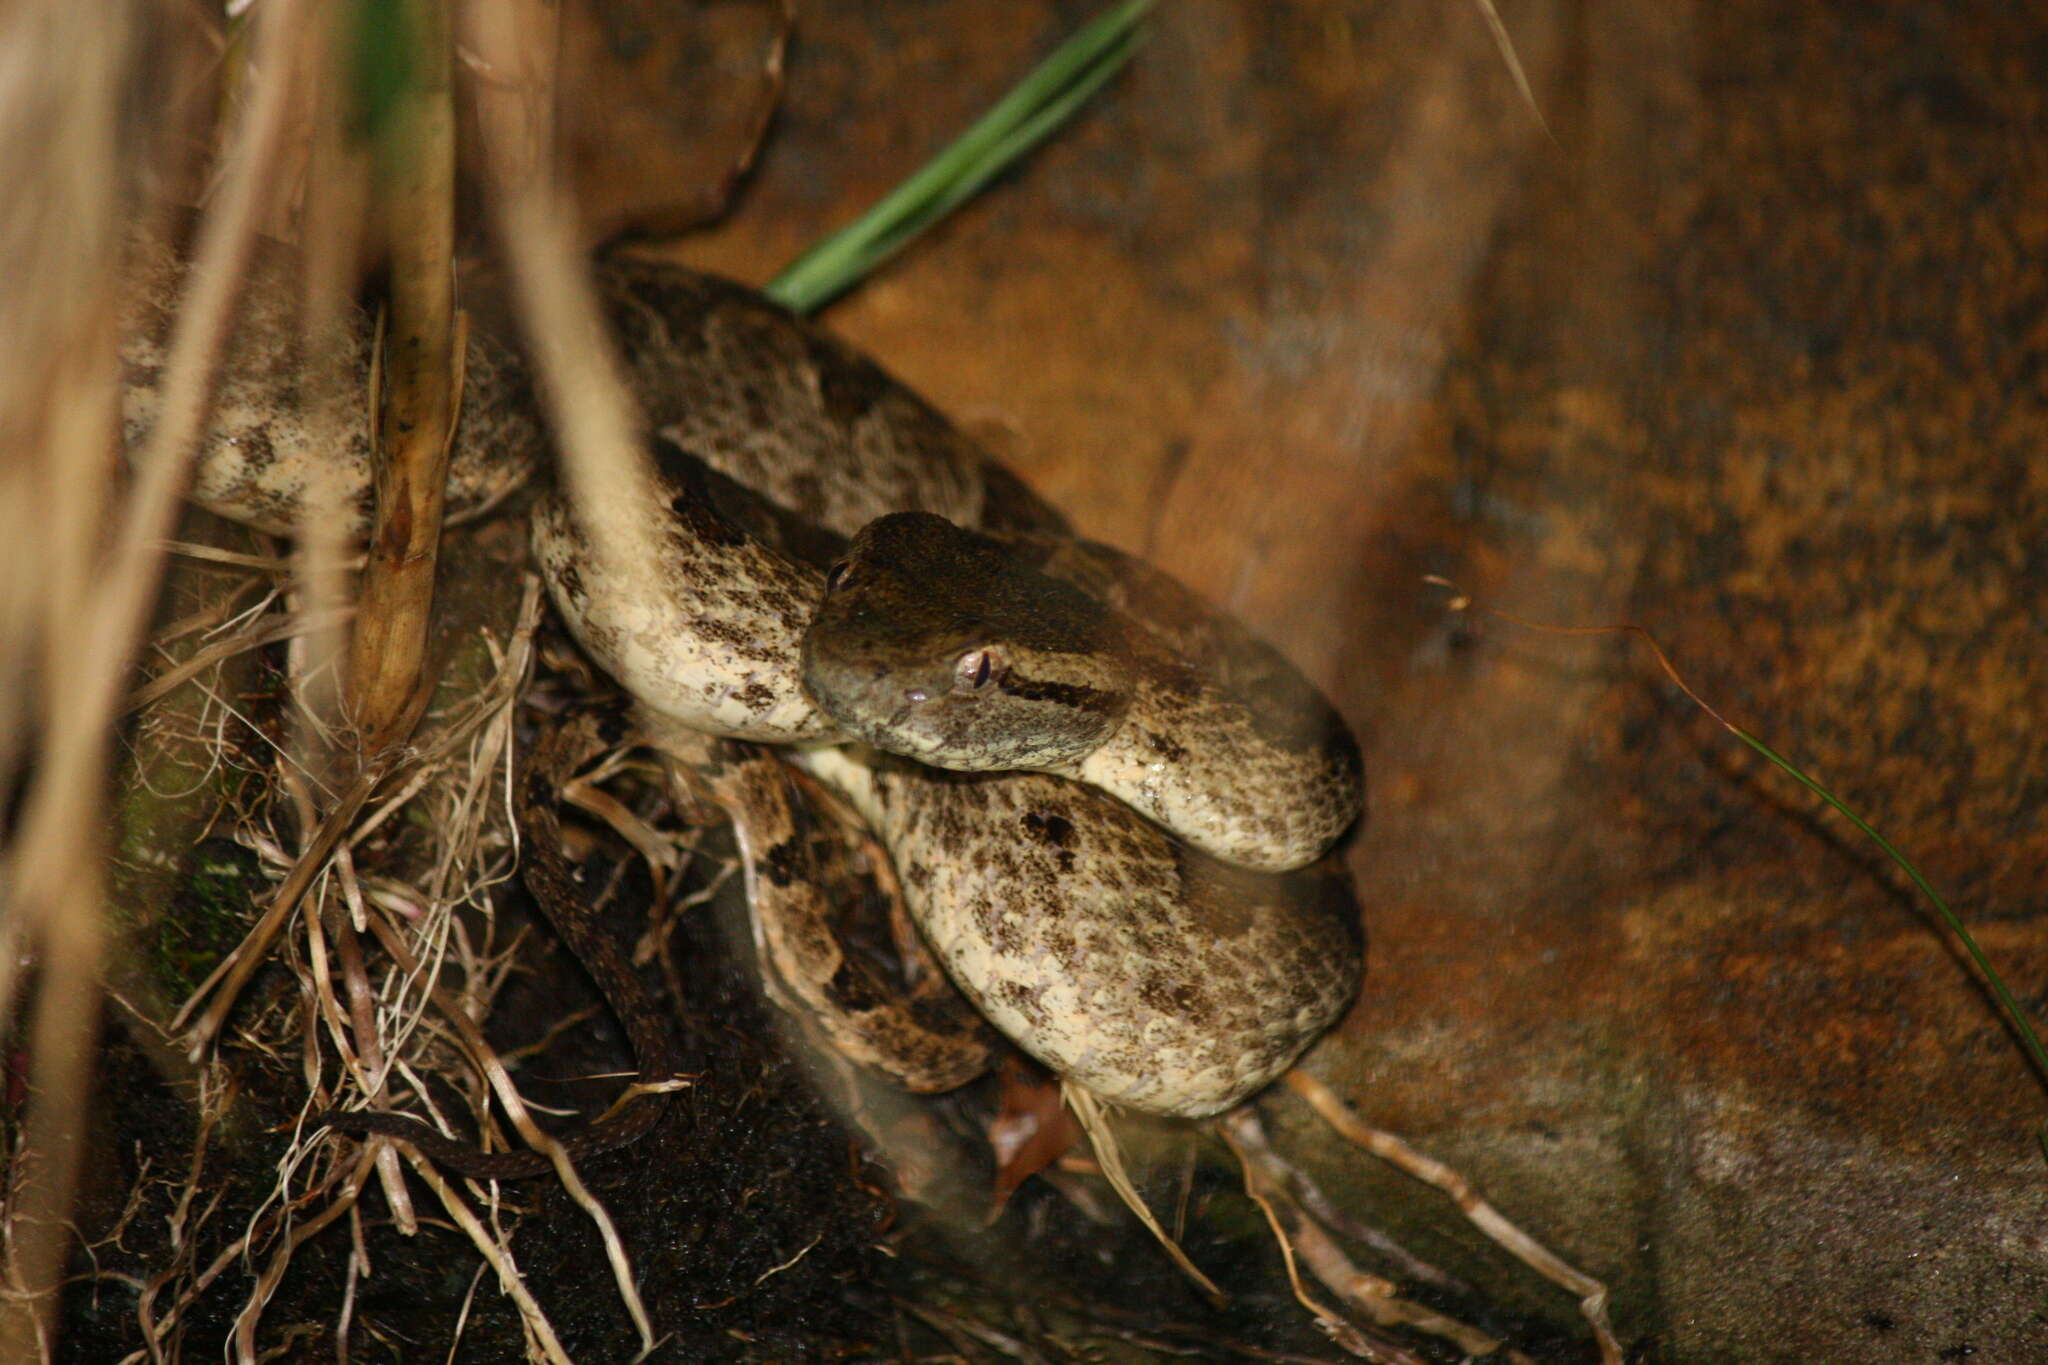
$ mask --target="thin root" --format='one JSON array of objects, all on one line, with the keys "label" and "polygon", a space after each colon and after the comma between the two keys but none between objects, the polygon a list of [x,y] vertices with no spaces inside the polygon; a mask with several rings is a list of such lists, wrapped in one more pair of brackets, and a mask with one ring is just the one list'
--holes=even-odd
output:
[{"label": "thin root", "polygon": [[1623,1365],[1623,1351],[1607,1317],[1608,1289],[1602,1282],[1575,1269],[1505,1218],[1453,1169],[1418,1152],[1396,1136],[1368,1125],[1321,1081],[1297,1067],[1286,1074],[1284,1081],[1344,1138],[1408,1174],[1445,1192],[1476,1227],[1540,1274],[1579,1297],[1581,1310],[1598,1342],[1603,1365]]}]

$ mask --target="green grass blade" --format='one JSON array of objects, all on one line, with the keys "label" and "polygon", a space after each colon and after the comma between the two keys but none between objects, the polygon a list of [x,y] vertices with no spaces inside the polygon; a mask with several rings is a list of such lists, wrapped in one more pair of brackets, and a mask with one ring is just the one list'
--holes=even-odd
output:
[{"label": "green grass blade", "polygon": [[2024,1049],[2042,1077],[2048,1080],[2048,1054],[2025,1012],[1966,926],[1915,864],[1858,814],[1813,779],[1754,736],[1722,719],[1721,723],[1739,739],[1837,811],[1870,840],[1905,873],[1931,903],[1982,974],[1985,981],[2019,1037]]},{"label": "green grass blade", "polygon": [[855,221],[813,246],[769,283],[765,292],[796,312],[811,312],[845,290],[981,188],[1052,133],[1125,64],[1135,50],[1135,33],[1155,0],[1123,0],[1080,29],[953,142]]},{"label": "green grass blade", "polygon": [[910,243],[926,229],[972,197],[1065,123],[1101,86],[1114,76],[1134,49],[1136,39],[1128,39],[1108,55],[1108,60],[1090,71],[1055,100],[1011,132],[975,164],[968,167],[936,196],[915,219],[906,221],[894,231],[867,244],[858,256],[852,257],[849,284],[867,275]]}]

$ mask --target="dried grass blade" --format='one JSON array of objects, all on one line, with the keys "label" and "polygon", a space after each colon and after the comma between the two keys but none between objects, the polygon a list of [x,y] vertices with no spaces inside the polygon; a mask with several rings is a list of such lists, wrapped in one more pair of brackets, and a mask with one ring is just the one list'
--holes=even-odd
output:
[{"label": "dried grass blade", "polygon": [[[1490,1356],[1502,1349],[1502,1342],[1457,1320],[1402,1298],[1394,1283],[1359,1270],[1310,1214],[1286,1190],[1294,1171],[1272,1149],[1255,1110],[1247,1105],[1223,1117],[1217,1126],[1243,1167],[1247,1190],[1273,1221],[1277,1205],[1286,1208],[1287,1240],[1316,1277],[1338,1297],[1383,1325],[1403,1326],[1451,1341],[1469,1357]],[[1505,1357],[1513,1365],[1530,1365],[1526,1357],[1510,1349]]]},{"label": "dried grass blade", "polygon": [[[66,1243],[97,1018],[104,867],[99,837],[111,725],[157,589],[163,541],[185,480],[186,458],[208,402],[212,374],[261,194],[265,162],[276,150],[295,49],[289,21],[295,0],[284,0],[267,11],[265,45],[281,52],[240,130],[243,151],[204,237],[205,268],[193,274],[205,304],[176,328],[160,420],[120,515],[105,562],[94,561],[98,530],[81,511],[102,506],[92,445],[44,451],[48,526],[59,533],[44,637],[48,704],[38,780],[30,792],[5,874],[12,883],[8,910],[39,937],[43,975],[34,1013],[31,1065],[39,1088],[25,1125],[11,1224],[10,1292],[0,1310],[0,1358],[17,1359],[46,1342]],[[125,10],[107,16],[60,3],[9,16],[62,42],[41,64],[66,70],[68,58],[81,58],[80,124],[100,130],[96,159],[64,183],[102,181],[72,208],[89,209],[83,239],[104,241],[113,188],[110,121],[130,33]],[[101,439],[113,428],[113,382],[105,360],[80,362],[77,412],[63,401],[53,433],[74,444],[96,427]],[[80,316],[89,337],[107,327],[106,295],[87,292]],[[112,348],[87,345],[81,356],[111,356]],[[39,195],[20,200],[47,209]]]},{"label": "dried grass blade", "polygon": [[[531,1120],[523,1099],[499,1057],[483,1037],[480,1029],[451,994],[438,986],[431,989],[432,998],[459,1035],[524,1141],[549,1156],[566,1190],[592,1220],[604,1244],[619,1293],[639,1333],[646,1351],[655,1345],[652,1324],[631,1272],[630,1258],[606,1208],[588,1190],[567,1153]],[[386,950],[404,971],[416,974],[419,965],[399,934],[379,916],[371,917],[370,927]],[[410,1152],[407,1160],[417,1160]]]},{"label": "dried grass blade", "polygon": [[235,1322],[233,1338],[237,1360],[244,1365],[258,1365],[255,1331],[262,1312],[288,1267],[296,1249],[354,1206],[373,1168],[369,1155],[364,1152],[334,1198],[314,1217],[296,1226],[276,1249]]},{"label": "dried grass blade", "polygon": [[1063,1094],[1089,1138],[1103,1173],[1123,1201],[1163,1246],[1177,1266],[1220,1308],[1228,1303],[1228,1296],[1194,1264],[1147,1207],[1124,1167],[1121,1148],[1109,1124],[1101,1102],[1088,1091],[1068,1082],[1062,1082]]},{"label": "dried grass blade", "polygon": [[184,661],[154,678],[129,696],[126,708],[130,713],[143,709],[213,666],[238,654],[331,627],[349,619],[351,609],[341,609],[337,611],[277,613],[254,621],[237,632],[206,645]]},{"label": "dried grass blade", "polygon": [[1524,67],[1494,0],[1476,0],[1478,7],[1524,101],[1547,139],[1555,146],[1557,142],[1540,108]]}]

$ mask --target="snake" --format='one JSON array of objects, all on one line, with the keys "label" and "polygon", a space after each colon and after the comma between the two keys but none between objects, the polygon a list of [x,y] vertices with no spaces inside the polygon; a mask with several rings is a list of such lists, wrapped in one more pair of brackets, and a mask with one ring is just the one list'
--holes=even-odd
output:
[{"label": "snake", "polygon": [[842,559],[828,570],[825,594],[805,634],[802,657],[804,686],[845,730],[873,746],[942,768],[969,771],[1028,770],[1066,776],[1109,793],[1207,853],[1240,866],[1277,872],[1305,866],[1323,854],[1355,819],[1363,805],[1363,764],[1353,736],[1328,701],[1280,656],[1181,591],[1174,611],[1147,625],[1145,615],[1110,604],[1167,597],[1171,580],[1107,546],[1060,536],[993,537],[928,513],[901,512],[862,526]]},{"label": "snake", "polygon": [[[741,286],[661,263],[612,260],[595,274],[648,438],[635,477],[669,553],[613,576],[593,549],[607,528],[585,525],[565,493],[542,493],[532,512],[533,555],[558,609],[590,656],[635,696],[650,729],[774,745],[857,807],[885,848],[916,925],[954,985],[998,1030],[1067,1079],[1116,1104],[1194,1118],[1232,1106],[1279,1073],[1342,1013],[1357,989],[1363,941],[1346,870],[1327,842],[1356,816],[1356,743],[1313,736],[1326,701],[1304,727],[1256,698],[1232,704],[1256,743],[1335,754],[1306,764],[1318,833],[1296,840],[1316,861],[1282,872],[1240,867],[1140,812],[1170,813],[1173,800],[1140,794],[1132,803],[1079,779],[1113,732],[1136,725],[1164,739],[1138,767],[1153,774],[1197,766],[1207,738],[1156,728],[1141,702],[1173,692],[1185,719],[1218,711],[1202,662],[1272,697],[1314,695],[1282,659],[1177,585],[1074,538],[1061,517],[882,367]],[[944,771],[874,747],[859,696],[828,709],[805,686],[807,651],[820,671],[847,657],[839,624],[810,633],[829,580],[855,618],[904,562],[875,523],[907,511],[1022,548],[1033,583],[1102,591],[1101,629],[1123,641],[1097,653],[1103,672],[1070,683],[1096,745],[1060,749],[1040,771]],[[313,422],[298,344],[277,299],[288,268],[265,256],[249,286],[254,315],[233,336],[193,492],[206,507],[266,529],[289,530],[320,462],[340,515],[362,517],[369,481],[367,423],[345,407]],[[471,342],[449,499],[454,515],[485,509],[545,454],[547,439],[517,348],[478,328]],[[126,435],[132,447],[152,421],[180,260],[171,249],[141,255],[124,345]],[[972,642],[1012,690],[1055,699],[1060,681],[1040,671],[1054,651],[1027,633]],[[1182,613],[1137,638],[1128,623],[1148,603]],[[359,315],[342,359],[367,366],[369,319]],[[752,864],[766,869],[785,840],[761,845]],[[832,952],[798,974],[814,981]]]}]

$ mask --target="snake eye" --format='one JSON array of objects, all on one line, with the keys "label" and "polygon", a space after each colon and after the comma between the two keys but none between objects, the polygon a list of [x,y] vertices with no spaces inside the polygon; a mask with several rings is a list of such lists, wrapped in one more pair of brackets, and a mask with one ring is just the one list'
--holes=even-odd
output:
[{"label": "snake eye", "polygon": [[996,652],[988,649],[970,650],[956,661],[956,685],[960,690],[979,691],[987,687],[994,676],[997,666]]},{"label": "snake eye", "polygon": [[831,565],[827,571],[825,579],[825,590],[829,593],[840,587],[844,580],[848,571],[849,565],[847,561],[842,560]]}]

